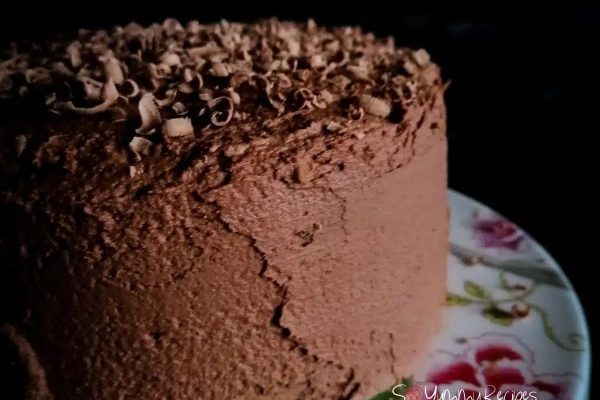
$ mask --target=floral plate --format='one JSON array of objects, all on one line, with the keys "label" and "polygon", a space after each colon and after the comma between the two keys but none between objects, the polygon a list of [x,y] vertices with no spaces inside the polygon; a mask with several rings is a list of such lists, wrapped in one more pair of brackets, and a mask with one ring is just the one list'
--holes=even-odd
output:
[{"label": "floral plate", "polygon": [[485,206],[457,192],[449,191],[449,200],[451,211],[447,306],[443,327],[424,365],[410,377],[371,400],[420,400],[431,399],[474,400],[478,399],[521,400],[553,399],[568,400],[587,400],[590,375],[590,348],[588,331],[582,308],[572,287],[558,265],[546,251],[522,230]]}]

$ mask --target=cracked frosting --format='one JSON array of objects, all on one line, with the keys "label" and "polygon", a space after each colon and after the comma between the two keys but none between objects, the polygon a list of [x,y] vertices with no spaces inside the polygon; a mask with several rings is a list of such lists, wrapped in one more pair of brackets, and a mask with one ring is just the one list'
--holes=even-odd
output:
[{"label": "cracked frosting", "polygon": [[392,385],[411,372],[438,327],[444,297],[447,236],[445,111],[440,73],[425,51],[402,49],[357,28],[321,28],[312,21],[302,24],[266,20],[255,24],[222,23],[205,25],[168,20],[145,28],[133,23],[107,31],[80,31],[77,36],[35,44],[14,43],[3,51],[0,63],[0,254],[7,262],[2,271],[2,320],[32,384],[22,392],[32,398],[59,399],[225,399],[363,399]]}]

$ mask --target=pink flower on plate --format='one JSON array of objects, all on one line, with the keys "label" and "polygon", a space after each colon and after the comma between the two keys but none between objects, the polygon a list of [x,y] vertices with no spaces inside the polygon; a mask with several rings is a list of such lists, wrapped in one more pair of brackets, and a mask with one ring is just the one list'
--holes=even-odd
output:
[{"label": "pink flower on plate", "polygon": [[493,216],[485,218],[480,216],[476,212],[470,224],[477,239],[482,247],[487,247],[504,248],[513,251],[519,251],[525,238],[524,234],[519,229],[519,228],[509,221],[499,216]]},{"label": "pink flower on plate", "polygon": [[[533,368],[534,360],[532,352],[516,338],[508,335],[486,334],[479,337],[468,340],[465,351],[457,355],[442,351],[434,353],[431,357],[428,369],[417,381],[425,398],[455,398],[459,400],[495,399],[516,400],[572,400],[573,381],[578,378],[572,374],[536,374]],[[443,397],[444,392],[449,393]],[[438,392],[433,396],[434,391]]]}]

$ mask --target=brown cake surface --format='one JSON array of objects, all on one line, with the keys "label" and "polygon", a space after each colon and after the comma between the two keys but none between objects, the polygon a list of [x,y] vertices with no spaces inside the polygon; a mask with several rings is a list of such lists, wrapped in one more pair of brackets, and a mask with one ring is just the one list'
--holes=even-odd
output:
[{"label": "brown cake surface", "polygon": [[0,64],[0,240],[2,307],[0,335],[11,344],[27,379],[26,397],[34,399],[344,399],[369,397],[400,381],[419,360],[438,326],[444,297],[447,236],[445,110],[440,72],[424,50],[410,51],[355,28],[328,28],[269,20],[254,24],[221,23],[205,25],[168,20],[146,28],[134,24],[105,31],[80,31],[78,35],[37,44],[15,43],[3,52]]}]

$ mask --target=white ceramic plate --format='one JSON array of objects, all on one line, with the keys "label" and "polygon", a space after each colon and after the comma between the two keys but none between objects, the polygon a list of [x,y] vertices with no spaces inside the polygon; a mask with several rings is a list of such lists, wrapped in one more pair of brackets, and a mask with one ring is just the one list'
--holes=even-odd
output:
[{"label": "white ceramic plate", "polygon": [[590,375],[590,344],[584,313],[573,288],[558,265],[542,247],[523,231],[487,207],[457,192],[449,191],[449,201],[451,210],[450,251],[448,262],[448,296],[443,327],[424,365],[410,379],[412,387],[405,389],[396,386],[395,393],[388,392],[380,394],[376,399],[400,399],[421,400],[430,399],[437,388],[437,398],[458,400],[471,399],[484,399],[519,400],[554,399],[569,400],[587,400]]}]

